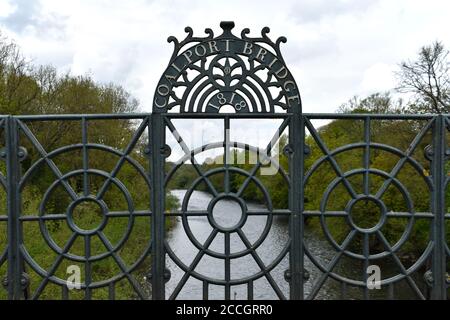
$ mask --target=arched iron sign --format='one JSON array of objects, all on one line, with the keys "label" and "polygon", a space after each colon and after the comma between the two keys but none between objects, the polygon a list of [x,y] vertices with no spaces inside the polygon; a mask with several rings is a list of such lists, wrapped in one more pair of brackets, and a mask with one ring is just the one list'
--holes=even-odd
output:
[{"label": "arched iron sign", "polygon": [[[207,37],[194,37],[192,29],[188,26],[185,30],[188,34],[184,40],[180,41],[173,37],[169,37],[168,41],[174,43],[174,50],[168,66],[164,72],[157,86],[153,106],[153,112],[167,112],[179,108],[179,113],[217,113],[225,105],[230,105],[239,113],[272,113],[283,110],[294,113],[301,113],[301,105],[299,91],[294,79],[286,66],[280,50],[280,43],[286,42],[286,38],[280,37],[274,42],[267,36],[269,28],[264,28],[261,33],[261,37],[252,38],[248,36],[249,29],[242,30],[240,39],[231,32],[234,26],[234,22],[221,22],[223,33],[215,38],[212,29],[206,29]],[[189,70],[197,74],[192,78],[188,78]],[[261,79],[257,72],[266,73],[265,79]],[[272,94],[270,89],[279,89],[276,95]],[[183,93],[179,95],[175,89],[183,89]]]},{"label": "arched iron sign", "polygon": [[[222,298],[231,299],[236,294],[235,287],[245,287],[238,297],[254,299],[255,282],[263,279],[273,291],[274,297],[300,299],[303,294],[303,256],[301,244],[302,222],[299,217],[302,197],[299,185],[291,185],[290,181],[301,178],[301,154],[292,152],[294,148],[300,149],[303,134],[300,126],[301,103],[299,89],[282,56],[279,45],[287,40],[283,36],[273,42],[268,36],[269,28],[263,28],[260,37],[249,37],[249,29],[244,29],[239,37],[231,33],[235,22],[221,22],[223,33],[215,37],[211,29],[206,29],[206,37],[195,37],[191,28],[186,27],[187,37],[182,41],[170,36],[167,41],[174,43],[174,52],[157,86],[153,103],[152,128],[152,152],[168,151],[165,134],[166,130],[176,139],[185,154],[163,175],[164,159],[153,158],[153,174],[155,181],[164,181],[164,187],[154,190],[154,225],[164,224],[164,217],[158,218],[164,208],[164,203],[157,203],[167,191],[166,187],[182,165],[189,162],[199,176],[185,193],[180,211],[165,214],[179,217],[188,241],[199,253],[192,252],[192,261],[186,262],[174,251],[169,242],[162,243],[164,229],[156,228],[153,235],[153,295],[154,299],[177,299],[189,280],[200,281],[202,296],[205,300],[221,289],[210,290],[215,285],[223,290]],[[289,186],[290,208],[283,211],[274,208],[270,193],[257,175],[262,166],[260,158],[249,172],[235,166],[230,159],[231,148],[254,152],[273,164]],[[241,117],[254,118],[280,119],[281,124],[265,149],[229,140],[230,121]],[[190,150],[172,119],[183,119],[214,118],[223,121],[224,135],[223,140]],[[258,252],[259,247],[268,243],[270,232],[275,215],[289,218],[290,232],[278,255],[265,262]],[[213,213],[216,204],[224,199],[235,204],[241,218],[233,225],[224,227],[217,222]],[[290,160],[288,173],[269,154],[285,130],[289,131],[289,145],[285,148]],[[195,157],[203,152],[216,148],[223,149],[223,165],[205,172]],[[264,196],[264,209],[259,212],[252,212],[247,205],[242,193],[252,183]],[[208,207],[198,213],[190,209],[193,194],[201,183],[206,183],[211,198]],[[203,218],[212,229],[205,239],[194,234],[189,221],[194,216],[198,219]],[[209,258],[223,261],[223,276],[199,271],[201,264]],[[233,272],[237,259],[247,256],[257,266],[254,271],[236,276]],[[252,241],[245,231],[252,218],[257,215],[263,220],[261,232]],[[241,187],[233,190],[230,180],[231,175],[241,176],[244,182]],[[183,276],[178,280],[171,279],[171,267],[181,269]],[[217,176],[223,176],[224,188],[219,190],[212,181]],[[281,280],[272,275],[273,270],[281,265]],[[221,249],[211,248],[220,237]],[[237,240],[242,247],[238,250],[232,248]],[[167,259],[159,257],[167,253]],[[280,264],[287,259],[288,264]]]}]

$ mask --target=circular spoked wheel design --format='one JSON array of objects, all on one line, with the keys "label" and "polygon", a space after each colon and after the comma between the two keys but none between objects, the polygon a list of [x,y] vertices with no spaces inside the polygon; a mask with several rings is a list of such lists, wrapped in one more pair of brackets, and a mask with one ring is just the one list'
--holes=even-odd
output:
[{"label": "circular spoked wheel design", "polygon": [[[266,220],[263,231],[255,242],[251,243],[244,233],[243,228],[247,220],[248,215],[247,208],[245,201],[240,195],[231,192],[227,193],[220,193],[215,195],[209,203],[206,216],[213,229],[209,237],[216,236],[219,232],[224,234],[237,233],[248,247],[241,251],[231,252],[227,254],[209,249],[208,243],[203,243],[195,237],[189,223],[189,213],[188,206],[193,193],[203,180],[202,178],[196,180],[186,193],[182,205],[182,220],[187,236],[195,247],[205,253],[213,257],[222,259],[229,258],[238,258],[253,252],[258,248],[268,235],[273,220],[271,199],[267,191],[258,179],[253,177],[252,179],[256,184],[259,190],[264,194],[267,211]],[[239,205],[240,213],[240,218],[234,225],[225,225],[219,221],[214,215],[214,207],[224,199],[231,200]],[[225,169],[215,169],[205,173],[205,179],[215,175],[219,175],[224,174]],[[245,171],[237,168],[229,167],[228,171],[241,174],[247,177],[250,175]]]},{"label": "circular spoked wheel design", "polygon": [[[45,221],[47,204],[56,188],[61,187],[67,179],[86,174],[81,170],[67,174],[61,178],[64,180],[58,180],[53,183],[47,191],[40,205],[39,220],[40,227],[45,240],[52,249],[59,254],[74,261],[83,262],[89,261],[90,262],[101,260],[111,255],[122,247],[128,238],[132,230],[134,222],[134,206],[132,198],[129,192],[126,188],[118,179],[110,177],[108,173],[104,173],[94,170],[89,170],[86,172],[90,175],[103,177],[105,182],[110,178],[111,183],[115,185],[121,192],[123,197],[126,201],[127,206],[127,210],[125,214],[121,214],[119,218],[128,218],[127,227],[117,243],[113,244],[109,241],[104,233],[104,230],[110,219],[116,219],[115,215],[110,213],[108,206],[104,200],[96,195],[78,195],[72,200],[68,206],[65,214],[61,216],[61,220],[65,220],[68,226],[72,231],[74,236],[83,236],[85,239],[98,236],[105,246],[105,252],[87,257],[84,255],[72,254],[70,250],[60,246],[57,243],[52,237],[48,225]],[[76,211],[83,205],[92,205],[90,211],[86,211],[85,213],[96,217],[99,222],[87,227],[77,223]]]},{"label": "circular spoked wheel design", "polygon": [[[264,264],[257,251],[267,238],[273,223],[273,212],[272,201],[268,191],[256,176],[240,168],[230,166],[212,169],[203,173],[200,177],[196,179],[185,193],[181,207],[181,220],[186,236],[192,244],[198,250],[198,254],[190,265],[186,264],[171,248],[168,242],[166,244],[167,252],[176,265],[185,272],[185,278],[191,276],[197,279],[216,285],[235,285],[244,284],[265,276],[270,276],[269,272],[274,269],[287,254],[289,247],[287,242],[284,247],[268,264]],[[245,182],[235,191],[217,192],[210,182],[217,176],[226,176],[237,175],[242,176],[244,181],[250,181],[263,196],[264,209],[259,210],[258,217],[264,217],[265,221],[259,233],[251,241],[245,231],[246,225],[250,223],[249,218],[254,212],[248,209],[247,204],[242,195]],[[224,260],[228,263],[248,255],[254,259],[260,270],[244,277],[231,277],[227,279],[216,277],[203,273],[196,268],[200,261],[205,255],[214,258]],[[202,183],[206,183],[212,196],[204,211],[195,213],[196,218],[202,216],[209,224],[211,228],[210,234],[206,236],[206,240],[199,239],[192,228],[190,220],[194,213],[189,207],[194,193]],[[217,235],[222,233],[224,243],[222,247],[224,251],[217,250],[210,247]],[[244,248],[233,248],[229,238],[234,235],[239,238]],[[220,213],[215,211],[225,201],[227,205],[228,211]],[[176,295],[181,288],[179,283],[179,287],[175,289]],[[227,216],[225,220],[223,214]]]},{"label": "circular spoked wheel design", "polygon": [[[233,193],[229,193],[227,194],[221,194],[216,197],[209,203],[208,208],[208,219],[211,225],[215,228],[223,232],[234,232],[243,227],[247,219],[247,207],[244,200]],[[237,212],[237,217],[230,217],[232,218],[231,222],[224,219],[224,217],[219,213],[215,214],[220,210],[215,210],[225,200],[227,200],[234,204],[237,204],[238,208],[228,214],[231,215]]]},{"label": "circular spoked wheel design", "polygon": [[[386,206],[379,195],[365,194],[352,194],[351,198],[348,202],[345,208],[345,216],[343,217],[351,230],[348,237],[356,236],[358,233],[365,237],[374,233],[377,237],[383,237],[381,230],[388,220],[388,214]],[[362,175],[366,172],[363,168],[349,173],[344,173],[343,177],[335,179],[329,186],[322,199],[320,209],[322,214],[320,218],[322,227],[325,235],[334,248],[345,255],[362,260],[366,259],[365,255],[354,252],[350,249],[343,250],[342,246],[334,239],[332,234],[329,229],[326,219],[326,214],[329,200],[336,188],[353,176]],[[403,233],[399,240],[393,245],[391,249],[379,253],[367,255],[369,259],[383,258],[394,253],[408,240],[415,222],[414,213],[414,208],[412,200],[406,188],[397,179],[393,179],[392,184],[401,195],[408,212],[413,213],[409,218]],[[353,213],[357,204],[362,204],[363,208],[367,208],[370,202],[374,204],[377,208],[378,221],[368,226],[363,226],[355,220]],[[383,177],[385,181],[389,180],[389,174],[375,169],[369,169],[368,172],[372,175]],[[351,239],[347,241],[351,242]]]},{"label": "circular spoked wheel design", "polygon": [[[348,219],[348,223],[353,229],[357,230],[362,233],[374,233],[381,229],[386,221],[387,208],[383,201],[379,200],[378,198],[371,195],[358,195],[356,198],[349,201],[345,210],[348,214],[347,219]],[[379,218],[377,222],[372,226],[362,226],[357,222],[352,213],[355,211],[355,207],[359,204],[365,202],[365,207],[367,204],[367,202],[371,202],[375,204],[379,211]]]},{"label": "circular spoked wheel design", "polygon": [[[93,196],[87,196],[85,197],[81,197],[71,203],[68,208],[67,213],[67,222],[71,229],[75,232],[85,235],[92,235],[103,230],[107,223],[107,219],[108,209],[106,204],[104,201]],[[94,217],[90,218],[101,220],[97,222],[91,223],[87,226],[83,226],[81,220],[79,223],[77,217],[83,214],[78,212],[82,211],[82,206],[88,207],[88,213]]]},{"label": "circular spoked wheel design", "polygon": [[[43,238],[46,243],[57,256],[52,266],[48,269],[43,267],[34,258],[24,244],[24,256],[30,266],[42,277],[60,285],[66,285],[66,279],[57,276],[57,270],[63,260],[75,262],[91,269],[93,264],[109,258],[113,260],[117,267],[117,271],[95,276],[97,280],[89,279],[89,289],[97,288],[106,286],[125,277],[129,279],[137,294],[143,296],[135,281],[130,274],[138,267],[149,254],[151,243],[146,241],[137,251],[139,255],[132,262],[126,261],[121,257],[120,253],[127,245],[136,222],[135,199],[125,184],[117,177],[120,167],[111,173],[96,169],[79,169],[63,174],[58,170],[52,158],[63,153],[77,149],[73,146],[68,146],[50,152],[46,160],[42,158],[35,162],[25,175],[21,183],[22,188],[35,170],[47,161],[57,177],[50,185],[44,194],[40,203],[37,220]],[[117,150],[105,146],[88,144],[86,148],[93,148],[111,153],[118,157],[120,166],[126,163],[135,169],[136,179],[142,179],[150,191],[150,182],[141,165],[129,156]],[[47,212],[55,200],[67,202],[65,212],[55,214]],[[54,230],[50,221],[57,221],[59,226],[67,229],[69,236],[62,239],[60,235]],[[113,210],[118,204],[109,202],[115,199],[106,196],[113,187],[115,196],[120,198],[120,206],[123,210]],[[87,181],[77,193],[74,189],[71,181]],[[88,185],[92,178],[101,186],[98,190],[94,190]],[[109,225],[114,225],[114,239],[109,238],[108,229]],[[77,240],[84,242],[84,251],[74,245]],[[85,274],[80,288],[86,289]],[[138,216],[151,216],[150,211]],[[96,243],[95,252],[90,248]],[[92,273],[88,277],[93,277]]]},{"label": "circular spoked wheel design", "polygon": [[[320,224],[325,238],[336,251],[336,255],[329,263],[325,263],[313,255],[308,248],[308,243],[305,243],[305,251],[309,258],[320,270],[336,280],[349,284],[363,287],[367,284],[361,280],[362,271],[358,278],[352,278],[347,274],[343,275],[342,270],[336,270],[336,266],[340,260],[344,256],[370,264],[369,261],[377,264],[379,260],[388,258],[394,261],[399,271],[398,274],[381,279],[381,284],[384,285],[402,280],[416,271],[425,261],[431,252],[433,243],[429,242],[419,259],[407,268],[403,264],[398,254],[401,249],[410,238],[413,232],[416,220],[414,204],[409,192],[406,187],[396,176],[398,172],[390,173],[377,169],[359,169],[343,172],[337,167],[339,174],[328,186],[323,194],[320,204]],[[424,170],[418,162],[401,151],[390,146],[374,144],[370,147],[391,152],[408,162],[424,180],[427,186],[431,187],[429,178],[423,175]],[[383,200],[383,195],[389,187],[395,189],[395,193],[400,195],[407,213],[399,214],[391,211]],[[391,244],[384,233],[383,229],[392,218],[406,219],[403,231],[395,243]],[[365,149],[365,145],[351,145],[336,150],[318,160],[311,168],[305,177],[305,185],[322,164],[340,153],[360,147]],[[369,192],[370,188],[366,187],[365,193],[357,193],[350,181],[357,181],[358,177],[362,181],[375,178],[381,181],[381,187],[373,194]],[[328,218],[341,219],[349,230],[343,241],[339,241],[333,236]],[[338,194],[338,188],[343,188],[347,194],[349,198],[342,212],[330,207],[330,199]],[[376,239],[383,249],[372,253],[368,245],[370,237]],[[352,245],[357,238],[361,239],[362,248],[357,249]],[[370,211],[372,215],[370,220],[366,212]],[[358,212],[366,214],[362,219]]]}]

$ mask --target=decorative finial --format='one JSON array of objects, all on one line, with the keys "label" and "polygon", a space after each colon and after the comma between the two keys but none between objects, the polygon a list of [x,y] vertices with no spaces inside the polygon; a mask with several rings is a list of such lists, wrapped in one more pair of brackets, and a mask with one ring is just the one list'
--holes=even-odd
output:
[{"label": "decorative finial", "polygon": [[235,26],[235,25],[234,21],[223,21],[220,23],[220,27],[224,30],[223,35],[231,35],[231,31]]}]

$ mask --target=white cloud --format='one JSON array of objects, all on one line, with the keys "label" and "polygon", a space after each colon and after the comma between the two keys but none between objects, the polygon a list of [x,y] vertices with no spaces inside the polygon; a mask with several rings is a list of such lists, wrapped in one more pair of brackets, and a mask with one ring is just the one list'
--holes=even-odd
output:
[{"label": "white cloud", "polygon": [[172,47],[165,41],[168,35],[184,36],[184,26],[191,25],[197,34],[202,34],[205,27],[211,27],[217,31],[220,20],[235,20],[237,34],[243,27],[250,27],[255,35],[265,24],[271,27],[273,36],[286,35],[289,41],[282,48],[288,64],[301,87],[304,110],[310,112],[332,112],[343,102],[355,94],[361,95],[374,90],[387,89],[386,84],[392,85],[392,81],[388,79],[388,69],[404,59],[414,56],[420,46],[439,38],[449,47],[450,39],[446,23],[450,2],[430,0],[425,7],[422,1],[355,0],[323,1],[231,1],[146,1],[142,0],[116,1],[90,0],[71,2],[52,0],[43,0],[39,2],[18,1],[15,10],[9,1],[0,0],[1,15],[0,27],[23,47],[23,51],[39,63],[52,63],[62,70],[70,69],[75,73],[90,73],[100,81],[120,83],[139,98],[144,109],[150,110],[154,89],[171,53]]},{"label": "white cloud", "polygon": [[143,110],[150,111],[155,87],[166,66],[173,47],[165,41],[169,35],[184,37],[184,26],[192,26],[197,35],[203,35],[204,28],[211,27],[219,34],[219,21],[224,20],[234,20],[236,24],[235,33],[239,35],[242,28],[249,27],[254,35],[259,34],[262,27],[270,25],[274,38],[284,34],[289,40],[281,46],[286,61],[301,89],[304,112],[333,112],[344,102],[354,95],[363,96],[378,90],[387,90],[395,85],[392,72],[402,60],[415,57],[419,48],[438,39],[450,48],[450,34],[448,30],[448,13],[450,9],[450,2],[435,0],[422,1],[418,0],[344,0],[328,1],[298,0],[277,1],[263,0],[255,1],[226,0],[208,1],[192,0],[188,1],[174,0],[138,0],[118,1],[90,0],[70,1],[50,0],[32,1],[20,0],[14,1],[0,0],[0,29],[15,40],[22,48],[25,54],[33,58],[36,63],[52,64],[61,70],[71,69],[74,74],[90,73],[99,81],[108,82],[112,81],[122,85],[140,100]]},{"label": "white cloud", "polygon": [[396,66],[389,65],[382,63],[376,63],[365,70],[361,84],[361,90],[369,94],[374,92],[387,91],[393,89],[395,86],[395,82],[394,73]]},{"label": "white cloud", "polygon": [[17,10],[17,6],[12,3],[8,0],[0,0],[0,18],[4,18],[7,17],[13,13]]}]

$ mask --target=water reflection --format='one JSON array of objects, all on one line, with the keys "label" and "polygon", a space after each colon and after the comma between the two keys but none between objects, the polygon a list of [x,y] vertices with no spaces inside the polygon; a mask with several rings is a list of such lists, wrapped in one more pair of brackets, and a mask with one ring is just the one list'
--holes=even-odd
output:
[{"label": "water reflection", "polygon": [[[257,243],[262,236],[264,240],[256,250],[256,255],[249,253],[235,259],[231,259],[230,270],[230,276],[232,280],[247,278],[262,272],[258,262],[267,266],[276,265],[267,276],[260,277],[253,282],[253,299],[278,299],[277,290],[289,299],[289,286],[284,277],[284,273],[288,268],[289,264],[288,255],[285,254],[289,239],[287,219],[282,217],[274,217],[272,221],[268,221],[266,216],[248,216],[242,230],[247,240],[252,244]],[[167,242],[171,249],[188,269],[200,251],[191,241],[198,241],[199,246],[203,245],[213,231],[210,222],[206,216],[190,216],[185,226],[179,218],[167,235]],[[220,258],[226,252],[224,234],[219,232],[209,246],[207,254],[202,256],[199,263],[195,266],[194,271],[208,279],[225,280],[225,260]],[[171,271],[171,278],[166,287],[166,294],[168,298],[174,291],[180,289],[177,299],[202,299],[204,290],[202,281],[189,276],[183,287],[179,285],[186,273],[176,265],[174,261],[167,256],[167,266]],[[335,257],[336,253],[323,238],[306,227],[305,232],[305,241],[311,254],[318,259],[325,265]],[[346,291],[346,298],[355,299],[362,298],[362,290],[358,288],[343,288],[340,283],[329,278],[324,283],[315,299],[342,299],[342,290]],[[223,199],[214,208],[214,219],[227,226],[235,225],[237,220],[235,213],[241,209],[230,199]],[[361,279],[362,264],[357,261],[343,258],[335,267],[335,271],[351,278]],[[188,210],[205,210],[212,199],[210,194],[198,191],[194,191],[190,199]],[[304,287],[306,297],[310,293],[314,286],[321,278],[322,274],[306,256],[304,266],[310,272],[310,277]],[[230,234],[230,253],[235,254],[248,250],[243,239],[235,232]],[[230,287],[230,295],[232,299],[247,299],[249,296],[248,285],[244,283]],[[225,295],[224,286],[210,284],[207,289],[209,299],[223,299]],[[396,298],[414,298],[407,283],[400,283],[396,288]],[[386,298],[387,290],[371,290],[370,298]],[[186,190],[173,190],[173,194],[182,201]],[[248,210],[265,209],[261,206],[253,203],[247,203]],[[394,265],[384,264],[382,269],[396,272]],[[267,223],[271,224],[268,233],[264,236],[264,230]],[[185,227],[189,230],[191,240],[186,233]]]}]

